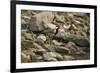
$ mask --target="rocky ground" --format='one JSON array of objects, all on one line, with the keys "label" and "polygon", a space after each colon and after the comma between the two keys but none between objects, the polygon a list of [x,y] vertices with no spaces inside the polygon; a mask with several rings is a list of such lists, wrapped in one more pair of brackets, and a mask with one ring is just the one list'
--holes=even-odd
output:
[{"label": "rocky ground", "polygon": [[38,11],[26,10],[22,10],[21,13],[21,61],[22,63],[33,62],[40,62],[57,61],[63,61],[80,60],[85,60],[90,58],[90,17],[89,13],[70,12],[60,12]]}]

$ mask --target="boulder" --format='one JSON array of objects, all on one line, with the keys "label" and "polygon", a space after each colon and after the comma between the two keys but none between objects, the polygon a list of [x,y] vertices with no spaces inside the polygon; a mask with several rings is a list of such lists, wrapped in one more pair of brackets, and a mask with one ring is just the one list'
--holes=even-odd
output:
[{"label": "boulder", "polygon": [[89,47],[90,46],[90,42],[88,38],[83,36],[79,36],[71,34],[70,34],[67,32],[63,33],[59,33],[54,37],[57,38],[60,40],[63,40],[63,42],[69,42],[69,41],[73,42],[77,45],[83,47]]},{"label": "boulder", "polygon": [[53,12],[42,12],[40,13],[39,13],[31,17],[29,28],[31,31],[43,31],[46,27],[47,29],[47,24],[52,22],[54,18],[54,16]]}]

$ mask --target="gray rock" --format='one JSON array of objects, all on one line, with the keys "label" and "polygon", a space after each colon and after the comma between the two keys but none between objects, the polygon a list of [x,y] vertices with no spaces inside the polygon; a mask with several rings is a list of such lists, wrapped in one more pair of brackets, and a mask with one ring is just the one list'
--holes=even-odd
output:
[{"label": "gray rock", "polygon": [[70,34],[66,32],[67,33],[58,33],[55,37],[59,39],[64,41],[65,42],[71,41],[75,43],[76,45],[81,46],[89,47],[90,43],[88,39],[89,38],[87,38],[83,36],[79,36],[71,34]]},{"label": "gray rock", "polygon": [[80,50],[88,53],[90,52],[90,47],[79,47]]},{"label": "gray rock", "polygon": [[63,32],[58,32],[58,34],[54,37],[57,38],[59,39],[57,40],[64,40],[61,42],[65,42],[72,41],[74,37],[75,36],[70,34],[66,32],[61,33]]},{"label": "gray rock", "polygon": [[90,42],[89,41],[86,37],[77,37],[77,38],[73,40],[76,44],[77,45],[83,47],[89,47],[90,46]]},{"label": "gray rock", "polygon": [[47,24],[52,22],[54,18],[54,14],[51,12],[43,12],[39,13],[35,15],[31,18],[29,27],[31,31],[43,31],[46,27],[47,29]]}]

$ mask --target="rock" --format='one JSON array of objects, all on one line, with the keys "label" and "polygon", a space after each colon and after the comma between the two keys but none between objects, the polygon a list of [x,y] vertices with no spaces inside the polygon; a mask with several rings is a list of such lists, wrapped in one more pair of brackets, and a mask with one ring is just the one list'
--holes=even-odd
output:
[{"label": "rock", "polygon": [[65,42],[72,41],[74,37],[75,36],[68,33],[69,32],[65,32],[61,33],[63,32],[58,32],[55,37],[56,38],[59,40],[64,40],[61,42]]},{"label": "rock", "polygon": [[68,42],[66,46],[68,47],[66,48],[70,48],[68,49],[75,51],[75,53],[78,49],[79,51],[79,49],[75,43],[73,42]]},{"label": "rock", "polygon": [[31,60],[31,56],[32,56],[36,55],[30,50],[25,50],[21,52],[21,61],[24,62],[29,62]]},{"label": "rock", "polygon": [[34,42],[33,44],[35,49],[43,49],[42,46],[37,43]]},{"label": "rock", "polygon": [[63,56],[60,54],[56,52],[46,52],[45,54],[44,52],[44,57],[45,59],[49,59],[52,58],[50,59],[55,58],[56,60],[60,60],[59,61],[63,60]]},{"label": "rock", "polygon": [[79,47],[80,50],[85,52],[88,53],[90,52],[90,47]]},{"label": "rock", "polygon": [[35,51],[34,49],[33,52],[39,55],[41,55],[45,52],[47,51],[40,45],[36,43],[32,43],[34,44]]},{"label": "rock", "polygon": [[26,49],[30,48],[34,48],[33,42],[28,40],[24,40],[26,41],[21,42],[22,46],[26,48]]},{"label": "rock", "polygon": [[35,51],[33,51],[35,54],[40,55],[42,56],[45,51],[46,53],[46,50],[44,49],[38,49]]},{"label": "rock", "polygon": [[63,26],[65,30],[66,28],[68,30],[71,26],[72,25],[67,25],[67,24]]},{"label": "rock", "polygon": [[75,16],[83,16],[83,17],[87,14],[85,14],[81,12],[74,12],[76,13],[71,13]]},{"label": "rock", "polygon": [[52,41],[54,45],[59,46],[63,44],[62,42],[59,42],[55,40]]},{"label": "rock", "polygon": [[77,20],[73,20],[75,24],[81,24],[81,22]]},{"label": "rock", "polygon": [[39,55],[37,55],[33,56],[35,55],[31,56],[31,62],[40,62],[43,58],[43,57]]},{"label": "rock", "polygon": [[68,61],[71,60],[75,60],[75,58],[73,56],[65,55],[64,54],[63,59]]},{"label": "rock", "polygon": [[21,24],[29,24],[31,17],[27,16],[22,16],[21,19]]},{"label": "rock", "polygon": [[56,22],[64,24],[65,23],[65,19],[64,16],[60,15],[56,15]]},{"label": "rock", "polygon": [[51,61],[57,61],[56,57],[57,57],[56,53],[52,52],[47,52],[43,54],[43,56],[44,60]]},{"label": "rock", "polygon": [[48,58],[44,60],[48,61],[57,61],[57,59],[55,58]]},{"label": "rock", "polygon": [[43,31],[46,27],[47,29],[47,24],[52,22],[54,18],[54,16],[53,12],[43,12],[39,13],[35,15],[31,18],[29,27],[31,31]]},{"label": "rock", "polygon": [[73,18],[75,16],[71,13],[67,13],[67,15],[68,17]]},{"label": "rock", "polygon": [[58,30],[59,33],[64,33],[66,31],[62,28],[61,28],[59,29]]},{"label": "rock", "polygon": [[43,57],[39,55],[36,55],[36,59],[39,60],[43,59]]},{"label": "rock", "polygon": [[57,52],[61,54],[70,54],[70,50],[68,48],[59,46],[56,46],[55,48],[56,52]]},{"label": "rock", "polygon": [[25,41],[25,37],[23,36],[21,36],[21,42],[24,42]]},{"label": "rock", "polygon": [[33,53],[29,48],[28,50],[24,50],[21,52],[27,55],[35,55],[35,53]]},{"label": "rock", "polygon": [[46,52],[45,54],[44,52],[44,57],[56,57],[56,54],[53,52]]},{"label": "rock", "polygon": [[55,52],[55,49],[54,45],[46,44],[44,44],[44,48],[48,51],[53,52]]},{"label": "rock", "polygon": [[54,36],[57,31],[58,27],[54,24],[49,23],[48,22],[47,27],[44,31],[45,35],[46,33],[47,35],[52,37],[53,36]]},{"label": "rock", "polygon": [[25,38],[28,40],[32,40],[33,38],[32,39],[32,34],[28,33],[25,33]]},{"label": "rock", "polygon": [[[27,24],[27,22],[23,19],[21,19],[21,24]],[[22,25],[22,27],[23,27],[23,26]]]},{"label": "rock", "polygon": [[57,26],[55,24],[49,23],[48,22],[47,27],[52,30],[57,29]]},{"label": "rock", "polygon": [[41,34],[37,37],[37,41],[43,43],[46,41],[46,36],[42,34]]},{"label": "rock", "polygon": [[29,54],[28,56],[23,53],[21,53],[21,62],[24,63],[25,63],[29,62],[30,58]]},{"label": "rock", "polygon": [[31,17],[29,16],[27,16],[23,15],[25,16],[21,16],[21,29],[27,29],[29,26],[28,27],[30,20]]},{"label": "rock", "polygon": [[73,29],[77,30],[78,29],[73,23],[72,25]]},{"label": "rock", "polygon": [[56,59],[60,61],[64,60],[63,59],[63,57],[60,53],[56,53],[55,51],[56,57]]},{"label": "rock", "polygon": [[89,47],[90,43],[88,39],[89,38],[87,38],[83,36],[79,36],[67,33],[59,33],[54,37],[57,38],[61,40],[63,40],[63,42],[66,42],[71,41],[75,43],[75,44],[79,46],[84,46],[82,47],[86,46],[84,47]]},{"label": "rock", "polygon": [[77,52],[76,51],[76,55],[81,56],[85,56],[86,54],[87,53],[81,50]]},{"label": "rock", "polygon": [[77,45],[83,47],[89,47],[90,46],[90,42],[89,41],[86,37],[77,37],[77,38],[73,40],[76,44]]},{"label": "rock", "polygon": [[23,19],[27,19],[30,20],[32,18],[29,16],[24,16],[26,15],[22,16]]},{"label": "rock", "polygon": [[29,27],[27,26],[29,25],[25,24],[20,25],[23,27],[20,29],[27,29]]}]

